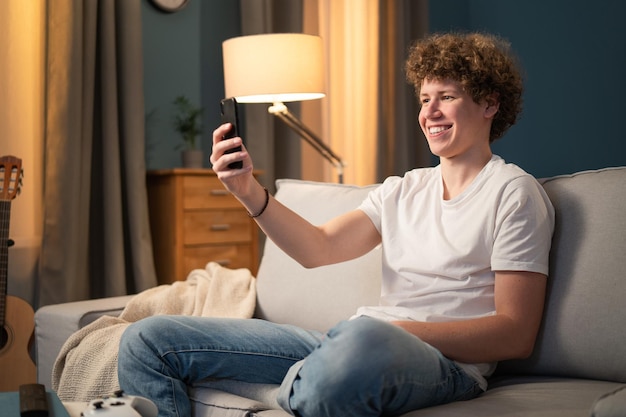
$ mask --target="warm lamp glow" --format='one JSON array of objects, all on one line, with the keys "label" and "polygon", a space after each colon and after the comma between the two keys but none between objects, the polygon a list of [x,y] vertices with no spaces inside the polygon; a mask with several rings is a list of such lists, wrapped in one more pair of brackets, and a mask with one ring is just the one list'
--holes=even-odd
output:
[{"label": "warm lamp glow", "polygon": [[224,76],[226,97],[235,97],[240,103],[264,103],[287,102],[324,98],[323,46],[321,37],[303,34],[283,33],[281,34],[267,34],[239,37],[226,40],[223,44]]},{"label": "warm lamp glow", "polygon": [[325,96],[324,86],[323,45],[321,37],[304,34],[285,33],[245,36],[229,39],[223,43],[223,52],[225,87],[225,97],[234,97],[239,103],[272,103],[268,110],[272,114],[280,119],[297,133],[336,168],[339,182],[343,182],[343,171],[344,163],[338,155],[311,130],[289,111],[284,102],[318,99]]}]

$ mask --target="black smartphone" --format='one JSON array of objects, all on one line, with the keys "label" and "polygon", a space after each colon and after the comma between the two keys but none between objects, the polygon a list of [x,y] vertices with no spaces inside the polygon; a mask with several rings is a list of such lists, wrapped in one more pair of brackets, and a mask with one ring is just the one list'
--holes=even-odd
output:
[{"label": "black smartphone", "polygon": [[[227,98],[222,100],[221,101],[221,118],[222,124],[227,123],[231,123],[231,129],[224,135],[223,139],[227,139],[239,136],[241,137],[239,129],[240,124],[239,123],[238,104],[235,98]],[[229,168],[234,169],[240,169],[244,166],[242,161],[237,161],[228,165]],[[241,146],[240,146],[227,150],[226,153],[231,153],[241,151]]]}]

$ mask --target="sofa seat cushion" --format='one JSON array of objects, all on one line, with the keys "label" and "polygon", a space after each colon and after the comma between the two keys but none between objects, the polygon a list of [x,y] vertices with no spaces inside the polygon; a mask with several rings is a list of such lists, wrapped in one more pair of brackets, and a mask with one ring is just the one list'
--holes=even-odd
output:
[{"label": "sofa seat cushion", "polygon": [[592,410],[591,417],[622,417],[626,415],[626,385],[625,385],[600,397],[593,406]]},{"label": "sofa seat cushion", "polygon": [[534,377],[507,377],[492,381],[489,390],[475,399],[429,408],[409,413],[402,417],[466,417],[470,416],[491,417],[589,417],[591,408],[596,399],[620,386],[619,383],[589,380],[562,378]]},{"label": "sofa seat cushion", "polygon": [[[533,377],[500,377],[491,381],[491,385],[487,392],[475,399],[410,412],[402,417],[467,417],[471,416],[490,417],[589,417],[592,406],[595,413],[591,417],[610,417],[623,416],[626,393],[624,384],[600,381],[563,378]],[[222,417],[287,417],[290,415],[279,408],[271,397],[263,401],[263,396],[274,394],[278,386],[255,384],[232,384],[222,385],[217,381],[194,386],[190,394],[193,402],[194,416],[211,417],[217,416]],[[623,414],[609,414],[617,410]],[[268,405],[271,401],[275,405]]]},{"label": "sofa seat cushion", "polygon": [[233,395],[247,398],[263,404],[268,408],[277,409],[281,409],[276,399],[280,386],[279,384],[252,383],[230,380],[206,380],[193,385],[193,390],[196,394],[196,398],[205,398],[200,394],[204,390],[210,390],[208,392],[215,390],[225,392]]},{"label": "sofa seat cushion", "polygon": [[[254,416],[271,408],[260,402],[223,391],[204,387],[194,387],[189,393],[192,406],[192,416],[211,417],[245,417]],[[290,416],[286,412],[284,417]]]}]

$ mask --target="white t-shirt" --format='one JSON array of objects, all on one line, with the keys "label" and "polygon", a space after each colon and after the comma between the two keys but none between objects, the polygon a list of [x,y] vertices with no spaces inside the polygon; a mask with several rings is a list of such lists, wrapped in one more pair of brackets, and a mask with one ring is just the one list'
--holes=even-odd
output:
[{"label": "white t-shirt", "polygon": [[[382,236],[383,268],[380,306],[360,307],[356,315],[364,315],[386,320],[412,320],[429,322],[463,320],[493,315],[495,311],[494,296],[495,270],[510,270],[548,273],[548,258],[554,224],[554,209],[540,184],[531,176],[518,167],[495,155],[474,180],[461,194],[450,200],[444,200],[440,167],[416,169],[408,172],[402,177],[391,177],[369,195],[359,208],[368,215]],[[493,371],[494,365],[482,365],[479,373],[486,375]]]}]

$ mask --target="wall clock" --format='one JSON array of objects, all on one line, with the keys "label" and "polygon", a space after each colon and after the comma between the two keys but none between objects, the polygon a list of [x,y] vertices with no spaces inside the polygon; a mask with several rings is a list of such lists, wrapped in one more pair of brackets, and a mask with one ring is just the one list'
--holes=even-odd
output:
[{"label": "wall clock", "polygon": [[186,6],[189,0],[150,0],[153,5],[160,10],[165,12],[172,13],[180,10]]}]

